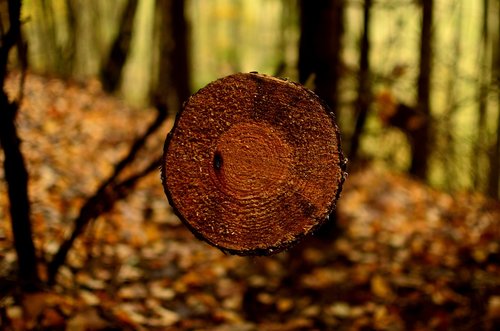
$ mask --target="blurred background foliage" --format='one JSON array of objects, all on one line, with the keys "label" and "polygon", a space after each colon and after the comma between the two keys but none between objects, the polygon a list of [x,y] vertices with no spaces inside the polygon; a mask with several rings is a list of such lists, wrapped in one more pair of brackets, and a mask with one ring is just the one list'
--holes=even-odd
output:
[{"label": "blurred background foliage", "polygon": [[[429,114],[426,122],[429,126],[428,172],[422,177],[432,185],[448,191],[467,190],[484,192],[495,198],[499,196],[498,163],[499,155],[500,95],[499,90],[500,0],[469,1],[465,0],[384,0],[372,1],[350,0],[329,0],[341,7],[341,29],[337,31],[341,41],[339,66],[337,72],[336,105],[332,106],[337,115],[343,134],[343,144],[348,153],[354,137],[360,135],[359,148],[350,167],[369,163],[405,172],[411,165],[411,128],[384,120],[384,113],[391,109],[419,109],[419,80],[421,76],[421,39],[423,31],[423,4],[430,3],[433,13],[430,27],[433,37],[430,41],[432,68],[429,87]],[[22,26],[28,46],[29,67],[32,72],[59,76],[78,81],[106,77],[103,73],[116,61],[110,57],[114,45],[121,35],[123,68],[117,84],[111,84],[110,90],[136,105],[145,106],[154,103],[154,95],[168,94],[169,87],[184,79],[191,94],[212,80],[232,73],[253,71],[285,77],[298,82],[302,15],[306,5],[297,0],[190,0],[186,1],[148,0],[118,0],[110,1],[88,0],[24,0],[22,10]],[[161,70],[162,49],[175,50],[178,12],[172,11],[158,19],[158,13],[177,2],[186,24],[185,36],[187,43],[185,58],[187,69],[183,74]],[[364,70],[361,63],[363,33],[368,33],[366,40],[368,57]],[[178,109],[184,94],[180,93],[177,98],[167,97],[171,111]],[[361,131],[356,133],[356,124],[361,112],[367,112]],[[317,88],[313,75],[304,84],[313,89]],[[365,90],[360,89],[360,80],[365,82]],[[164,76],[171,76],[163,83]]]}]

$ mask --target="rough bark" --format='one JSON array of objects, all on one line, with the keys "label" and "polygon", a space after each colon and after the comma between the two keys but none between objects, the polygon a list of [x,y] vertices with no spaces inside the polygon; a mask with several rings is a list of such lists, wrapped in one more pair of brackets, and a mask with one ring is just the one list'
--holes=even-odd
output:
[{"label": "rough bark", "polygon": [[22,289],[27,291],[36,289],[39,284],[36,253],[32,238],[32,232],[30,216],[30,204],[28,194],[28,174],[20,147],[21,141],[18,135],[15,120],[18,107],[17,102],[10,102],[3,88],[5,79],[9,52],[20,38],[20,16],[21,2],[13,0],[8,2],[9,8],[9,30],[2,37],[2,43],[0,49],[0,101],[0,144],[4,153],[4,174],[7,184],[12,228],[14,239],[14,244],[18,260],[18,277]]},{"label": "rough bark", "polygon": [[422,10],[421,32],[420,49],[419,74],[417,84],[417,111],[425,115],[428,120],[415,133],[416,138],[413,142],[412,159],[409,173],[422,180],[427,180],[428,161],[430,149],[429,148],[430,122],[431,114],[430,98],[431,84],[433,32],[432,30],[433,16],[433,0],[421,0]]},{"label": "rough bark", "polygon": [[175,124],[166,141],[162,166],[162,179],[166,194],[175,211],[196,236],[227,252],[244,255],[256,254],[261,255],[273,254],[289,247],[299,239],[319,227],[334,210],[344,179],[345,162],[340,146],[340,138],[333,114],[323,102],[312,92],[294,83],[254,73],[232,75],[211,83],[190,98],[177,118]]}]

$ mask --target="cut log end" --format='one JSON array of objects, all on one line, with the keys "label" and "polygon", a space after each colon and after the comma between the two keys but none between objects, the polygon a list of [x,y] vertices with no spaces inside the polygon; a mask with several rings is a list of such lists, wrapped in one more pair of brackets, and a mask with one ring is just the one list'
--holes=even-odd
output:
[{"label": "cut log end", "polygon": [[341,151],[339,131],[333,115],[328,108],[314,93],[295,83],[255,73],[240,73],[222,78],[209,84],[195,94],[186,102],[166,140],[162,165],[162,182],[170,204],[180,218],[196,236],[226,252],[242,255],[268,255],[284,250],[323,224],[335,208],[345,177],[345,159]]}]

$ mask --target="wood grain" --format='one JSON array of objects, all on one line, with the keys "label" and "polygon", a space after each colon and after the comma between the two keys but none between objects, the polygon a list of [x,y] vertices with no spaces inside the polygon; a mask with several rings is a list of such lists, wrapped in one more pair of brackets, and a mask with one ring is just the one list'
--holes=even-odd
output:
[{"label": "wood grain", "polygon": [[242,255],[269,255],[287,248],[320,226],[334,210],[345,178],[345,161],[340,144],[340,134],[333,115],[328,108],[314,93],[295,83],[255,73],[238,73],[212,82],[192,96],[185,104],[166,140],[162,165],[162,181],[169,202],[179,217],[197,237],[227,252]]}]

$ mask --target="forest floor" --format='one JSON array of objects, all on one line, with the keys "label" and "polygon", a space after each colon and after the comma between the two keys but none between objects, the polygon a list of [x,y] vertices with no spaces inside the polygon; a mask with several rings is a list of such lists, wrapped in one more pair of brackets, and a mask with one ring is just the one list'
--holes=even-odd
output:
[{"label": "forest floor", "polygon": [[[4,179],[0,181],[0,267],[0,330],[212,330],[223,331],[288,330],[500,330],[500,205],[477,194],[467,193],[452,195],[434,190],[403,175],[370,168],[349,175],[338,208],[338,236],[329,240],[310,237],[291,250],[271,257],[240,257],[227,255],[196,239],[172,213],[163,192],[158,171],[144,178],[126,199],[117,203],[112,211],[99,217],[76,242],[58,276],[54,287],[36,293],[21,294],[9,285],[15,274],[15,262]],[[34,237],[40,260],[40,274],[46,278],[45,265],[71,230],[71,224],[85,200],[111,172],[114,164],[127,152],[130,143],[154,117],[154,110],[136,110],[101,92],[98,82],[82,84],[28,75],[18,125],[30,176],[30,192]],[[160,154],[170,121],[148,143],[136,166]],[[8,80],[6,87],[11,95],[17,95],[17,75]]]}]

